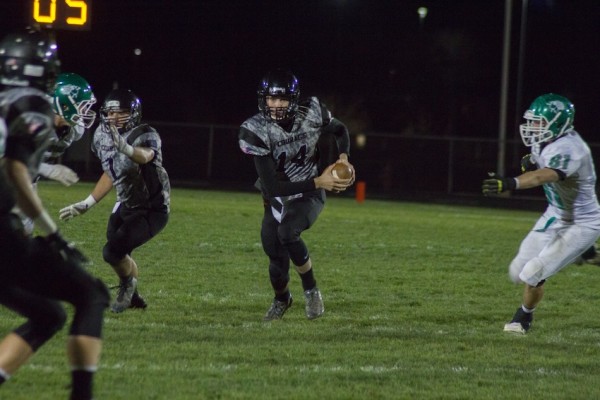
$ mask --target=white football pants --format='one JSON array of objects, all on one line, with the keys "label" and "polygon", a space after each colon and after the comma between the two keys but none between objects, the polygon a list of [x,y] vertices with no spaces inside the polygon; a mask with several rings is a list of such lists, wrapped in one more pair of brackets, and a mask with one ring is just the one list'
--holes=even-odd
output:
[{"label": "white football pants", "polygon": [[554,275],[571,263],[579,256],[596,242],[600,236],[600,231],[579,225],[567,224],[558,219],[549,218],[544,214],[521,243],[518,253],[509,266],[509,277],[514,283],[524,282],[531,286],[536,286],[542,281]]}]

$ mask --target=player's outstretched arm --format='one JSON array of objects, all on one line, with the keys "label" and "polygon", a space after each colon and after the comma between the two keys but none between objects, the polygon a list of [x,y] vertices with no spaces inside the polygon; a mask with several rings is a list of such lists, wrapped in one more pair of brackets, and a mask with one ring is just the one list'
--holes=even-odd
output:
[{"label": "player's outstretched arm", "polygon": [[55,164],[41,163],[38,171],[40,175],[46,178],[57,181],[65,186],[69,186],[79,181],[78,175],[71,169],[63,165],[59,164]]},{"label": "player's outstretched arm", "polygon": [[66,221],[85,213],[107,195],[112,190],[112,181],[106,173],[103,173],[92,192],[85,200],[72,204],[63,208],[59,212],[60,219]]}]

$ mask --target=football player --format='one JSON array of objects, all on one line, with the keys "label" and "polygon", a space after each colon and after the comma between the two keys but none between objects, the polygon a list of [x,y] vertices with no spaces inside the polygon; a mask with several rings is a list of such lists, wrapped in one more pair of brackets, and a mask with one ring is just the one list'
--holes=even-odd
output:
[{"label": "football player", "polygon": [[600,209],[595,190],[596,182],[595,167],[589,147],[574,129],[575,106],[565,97],[550,93],[537,97],[524,114],[525,122],[519,127],[523,143],[531,149],[530,163],[536,164],[537,169],[527,171],[514,178],[494,176],[483,181],[482,191],[486,195],[512,190],[523,190],[543,185],[548,204],[546,210],[520,245],[518,253],[509,266],[509,276],[514,283],[525,283],[522,304],[516,311],[511,321],[504,326],[504,331],[521,334],[525,334],[531,327],[534,310],[543,298],[545,281],[574,261],[594,245],[600,235]]},{"label": "football player", "polygon": [[[58,181],[67,187],[79,181],[78,175],[68,167],[57,163],[68,147],[75,141],[80,140],[96,119],[96,113],[90,108],[96,103],[96,99],[88,82],[79,75],[72,73],[61,73],[57,78],[52,93],[52,104],[54,113],[55,134],[51,136],[49,145],[43,155],[38,171],[38,175],[34,180],[34,191],[40,177]],[[26,232],[32,235],[34,227],[33,221],[27,217],[18,208],[13,211],[20,215]]]},{"label": "football player", "polygon": [[[84,256],[61,236],[56,225],[43,206],[32,185],[32,180],[39,172],[40,161],[54,133],[54,113],[48,95],[54,86],[59,66],[56,44],[53,39],[38,31],[29,31],[24,33],[8,34],[0,43],[0,154],[2,158],[0,170],[0,294],[0,303],[26,318],[26,322],[4,337],[0,344],[0,385],[4,382],[45,343],[65,325],[67,316],[60,301],[68,301],[76,308],[67,343],[67,354],[72,373],[71,399],[88,400],[92,398],[92,379],[97,367],[102,345],[101,335],[104,311],[109,303],[109,294],[105,285],[83,269]],[[25,234],[19,217],[11,211],[16,205],[36,223],[43,236],[35,238]]]},{"label": "football player", "polygon": [[161,231],[168,223],[170,199],[170,184],[168,175],[162,164],[162,152],[161,139],[157,131],[149,125],[141,123],[142,108],[140,99],[130,90],[116,89],[109,93],[104,101],[100,111],[101,122],[94,132],[92,150],[101,161],[104,171],[90,195],[84,200],[60,209],[60,220],[67,220],[83,214],[100,201],[115,187],[117,194],[117,200],[107,226],[107,242],[103,249],[104,260],[111,265],[120,280],[117,297],[110,309],[117,314],[129,308],[146,308],[146,301],[137,293],[138,267],[131,255],[132,251],[147,242]]},{"label": "football player", "polygon": [[81,139],[87,130],[91,128],[96,119],[96,114],[92,109],[96,100],[90,85],[83,77],[74,73],[63,73],[58,76],[53,93],[52,105],[55,112],[56,135],[44,156],[40,169],[40,175],[49,179],[58,181],[67,187],[79,180],[76,173],[67,167],[56,163],[72,143]]},{"label": "football player", "polygon": [[[574,264],[579,265],[584,265],[585,263],[593,265],[600,266],[600,252],[599,252],[596,244],[595,244],[584,252],[579,257],[574,260]],[[532,156],[531,153],[524,155],[521,161],[521,172],[524,173],[528,171],[533,171],[539,168],[532,160]]]},{"label": "football player", "polygon": [[312,262],[306,245],[301,237],[301,233],[313,225],[325,205],[325,190],[339,192],[346,190],[354,181],[354,176],[347,179],[337,179],[330,173],[335,164],[328,165],[319,176],[319,152],[318,145],[321,135],[330,134],[334,136],[338,149],[339,158],[337,162],[349,165],[348,158],[350,145],[348,131],[345,125],[333,117],[327,108],[315,96],[301,101],[298,80],[291,72],[279,69],[268,73],[260,83],[258,90],[258,113],[244,122],[239,130],[239,146],[244,153],[252,156],[258,176],[257,187],[261,190],[264,202],[264,212],[261,230],[262,246],[269,259],[269,274],[275,297],[263,319],[267,321],[281,319],[286,311],[292,304],[292,296],[288,287],[290,259],[301,279],[305,301],[305,312],[308,319],[319,318],[324,312],[322,296],[314,276]]}]

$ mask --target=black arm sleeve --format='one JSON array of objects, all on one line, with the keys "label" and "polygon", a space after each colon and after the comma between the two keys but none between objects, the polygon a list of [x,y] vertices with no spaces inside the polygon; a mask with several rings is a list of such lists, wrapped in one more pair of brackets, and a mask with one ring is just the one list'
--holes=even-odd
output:
[{"label": "black arm sleeve", "polygon": [[344,153],[350,156],[350,143],[349,132],[346,126],[340,121],[334,118],[332,118],[329,123],[323,129],[323,134],[331,134],[334,136],[337,146],[338,150],[338,154]]},{"label": "black arm sleeve", "polygon": [[254,156],[254,163],[260,179],[262,189],[265,194],[270,197],[285,196],[300,193],[312,191],[316,189],[313,178],[305,181],[294,182],[283,180],[281,176],[277,173],[275,160],[268,156]]},{"label": "black arm sleeve", "polygon": [[566,174],[561,170],[554,168],[550,168],[555,171],[559,177],[559,181],[560,179],[561,181],[566,179]]}]

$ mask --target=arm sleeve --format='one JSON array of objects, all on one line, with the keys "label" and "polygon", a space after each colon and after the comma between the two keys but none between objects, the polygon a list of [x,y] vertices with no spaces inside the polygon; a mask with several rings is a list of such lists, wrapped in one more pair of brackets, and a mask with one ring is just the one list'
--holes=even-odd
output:
[{"label": "arm sleeve", "polygon": [[567,176],[565,172],[561,170],[554,168],[549,168],[555,171],[559,177],[559,180],[565,180]]},{"label": "arm sleeve", "polygon": [[268,156],[254,156],[254,163],[260,179],[262,189],[269,197],[284,196],[316,190],[315,184],[313,179],[296,182],[282,180],[276,170],[276,165],[274,160]]},{"label": "arm sleeve", "polygon": [[329,123],[323,129],[323,134],[331,134],[334,136],[338,149],[338,153],[344,153],[350,156],[350,145],[349,132],[346,126],[340,121],[334,118],[332,118]]}]

